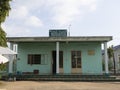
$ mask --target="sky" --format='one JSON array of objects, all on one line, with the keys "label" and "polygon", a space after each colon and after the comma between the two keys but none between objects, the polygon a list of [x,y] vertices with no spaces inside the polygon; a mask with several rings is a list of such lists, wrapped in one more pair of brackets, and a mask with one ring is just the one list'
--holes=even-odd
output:
[{"label": "sky", "polygon": [[2,25],[3,28],[7,34],[7,37],[31,37],[38,36],[40,37],[49,35],[49,29],[68,29],[66,30],[70,31],[70,36],[113,36],[113,40],[108,43],[109,45],[113,45],[115,46],[120,44],[120,0],[12,0],[11,4],[10,2],[11,7],[11,11],[10,12],[9,17],[7,17],[5,22]]}]

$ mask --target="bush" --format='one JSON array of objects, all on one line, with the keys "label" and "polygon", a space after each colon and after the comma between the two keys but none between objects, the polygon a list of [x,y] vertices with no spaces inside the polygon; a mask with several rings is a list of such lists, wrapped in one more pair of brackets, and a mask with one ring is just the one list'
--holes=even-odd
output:
[{"label": "bush", "polygon": [[0,71],[5,71],[6,69],[6,64],[1,63],[0,66]]}]

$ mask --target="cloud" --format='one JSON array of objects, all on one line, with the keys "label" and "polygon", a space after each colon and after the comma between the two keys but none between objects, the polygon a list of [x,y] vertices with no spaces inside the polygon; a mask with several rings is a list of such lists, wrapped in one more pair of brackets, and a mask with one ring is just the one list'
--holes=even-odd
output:
[{"label": "cloud", "polygon": [[28,8],[28,6],[22,6],[24,5],[21,6],[19,5],[17,6],[11,10],[10,15],[10,19],[14,21],[15,22],[17,22],[14,24],[18,24],[18,23],[25,26],[25,24],[27,28],[27,26],[34,27],[39,27],[43,26],[42,20],[39,20],[41,19],[36,16],[30,13],[31,12]]},{"label": "cloud", "polygon": [[[19,35],[26,30],[27,31],[31,31],[38,30],[39,32],[40,28],[41,28],[46,25],[47,26],[51,24],[57,26],[57,27],[62,26],[62,27],[70,24],[76,20],[80,20],[80,18],[84,16],[84,13],[92,12],[96,10],[96,5],[98,0],[14,0],[11,4],[12,7],[8,20],[6,20],[5,25],[7,28],[6,27],[6,32],[8,32],[8,35],[13,35],[14,36],[15,34],[19,34]],[[14,31],[18,32],[14,34],[14,35],[11,33]]]},{"label": "cloud", "polygon": [[2,28],[6,31],[4,32],[8,32],[7,33],[8,38],[10,36],[16,36],[14,37],[23,36],[27,36],[32,35],[29,28],[18,26],[14,25],[10,25],[6,27],[6,25],[4,24],[2,24]]},{"label": "cloud", "polygon": [[71,21],[74,20],[74,19],[78,14],[79,16],[81,12],[79,12],[79,6],[75,4],[77,3],[73,0],[67,1],[69,0],[66,0],[64,3],[64,0],[61,0],[61,4],[57,6],[54,6],[56,7],[52,10],[54,11],[54,15],[53,20],[55,20],[58,24],[62,26],[62,25],[69,24],[70,24]]},{"label": "cloud", "polygon": [[10,13],[11,18],[14,19],[23,19],[27,17],[29,13],[29,12],[26,6],[22,6],[14,8],[13,8]]},{"label": "cloud", "polygon": [[42,21],[37,17],[35,16],[32,16],[28,17],[28,18],[25,23],[27,25],[31,27],[39,27],[43,26],[43,25]]},{"label": "cloud", "polygon": [[[45,11],[43,11],[44,8],[46,11],[46,12],[46,13],[52,13],[53,16],[52,17],[48,17],[55,23],[56,23],[61,26],[64,25],[69,24],[77,18],[82,17],[83,13],[87,13],[85,11],[89,12],[90,11],[95,11],[96,9],[96,4],[98,0],[34,0],[34,3],[33,0],[26,0],[23,2],[20,0],[15,1],[18,2],[18,6],[20,6],[17,10],[16,8],[17,14],[16,16],[21,18],[27,15],[28,13],[30,16],[31,12],[31,11],[36,13],[39,11],[41,12],[45,12]],[[28,7],[29,9],[30,11],[28,11]],[[47,10],[51,10],[49,12]],[[32,4],[33,3],[35,4]],[[21,6],[22,5],[24,6]]]},{"label": "cloud", "polygon": [[[62,26],[63,25],[69,24],[77,18],[82,17],[82,15],[85,11],[95,11],[96,9],[96,1],[98,0],[47,0],[48,4],[47,2],[48,5],[46,6],[51,7],[51,11],[53,14],[53,15],[52,19],[60,25]],[[87,7],[87,10],[86,9]]]}]

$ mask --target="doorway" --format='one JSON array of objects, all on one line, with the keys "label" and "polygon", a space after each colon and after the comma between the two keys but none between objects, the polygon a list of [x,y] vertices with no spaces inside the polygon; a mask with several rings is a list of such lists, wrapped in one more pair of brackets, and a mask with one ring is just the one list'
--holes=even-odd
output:
[{"label": "doorway", "polygon": [[[63,51],[59,51],[59,73],[63,73]],[[52,61],[53,59],[52,68],[52,73],[55,74],[56,74],[56,51],[52,51]]]},{"label": "doorway", "polygon": [[81,51],[72,51],[71,54],[71,63],[72,69],[72,73],[81,73],[82,70],[80,69],[82,68],[81,65]]}]

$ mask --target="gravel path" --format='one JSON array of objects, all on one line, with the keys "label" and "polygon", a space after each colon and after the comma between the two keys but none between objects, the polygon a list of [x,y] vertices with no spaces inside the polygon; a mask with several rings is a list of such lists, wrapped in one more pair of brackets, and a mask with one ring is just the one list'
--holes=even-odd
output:
[{"label": "gravel path", "polygon": [[0,90],[120,90],[120,82],[41,82],[27,81],[23,81],[9,82],[5,82],[1,81],[2,84],[0,84]]}]

